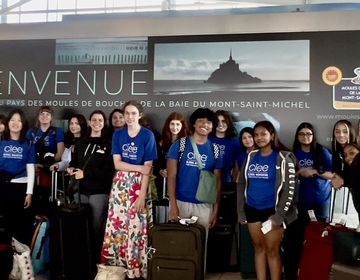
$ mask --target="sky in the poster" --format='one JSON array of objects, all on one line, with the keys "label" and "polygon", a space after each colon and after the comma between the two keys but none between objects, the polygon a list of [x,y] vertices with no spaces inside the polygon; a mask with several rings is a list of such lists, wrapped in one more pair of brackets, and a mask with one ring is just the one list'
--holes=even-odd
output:
[{"label": "sky in the poster", "polygon": [[231,51],[233,60],[237,62],[241,71],[257,77],[263,80],[294,80],[309,81],[310,71],[310,44],[309,40],[285,40],[283,41],[257,41],[235,42],[165,43],[156,43],[154,50],[154,80],[204,80],[208,78],[212,72],[219,68],[220,64],[226,62],[229,58]]}]

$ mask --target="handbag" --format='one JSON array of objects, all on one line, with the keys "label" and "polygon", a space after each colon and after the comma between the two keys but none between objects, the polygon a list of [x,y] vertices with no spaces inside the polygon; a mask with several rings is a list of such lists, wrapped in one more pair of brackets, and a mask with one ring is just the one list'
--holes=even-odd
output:
[{"label": "handbag", "polygon": [[125,280],[126,274],[126,270],[124,267],[118,266],[110,266],[102,264],[98,264],[97,267],[98,267],[98,271],[94,280]]},{"label": "handbag", "polygon": [[212,204],[216,202],[217,194],[216,181],[216,177],[214,173],[203,169],[203,165],[200,159],[200,155],[197,147],[192,137],[190,137],[190,141],[193,148],[196,160],[198,164],[198,167],[200,171],[199,183],[198,184],[196,195],[196,199],[204,203],[210,203]]},{"label": "handbag", "polygon": [[20,242],[14,238],[12,238],[12,245],[14,253],[13,256],[13,267],[11,273],[10,271],[9,279],[14,280],[34,280],[34,273],[32,264],[31,259],[31,255],[30,248],[26,245]]}]

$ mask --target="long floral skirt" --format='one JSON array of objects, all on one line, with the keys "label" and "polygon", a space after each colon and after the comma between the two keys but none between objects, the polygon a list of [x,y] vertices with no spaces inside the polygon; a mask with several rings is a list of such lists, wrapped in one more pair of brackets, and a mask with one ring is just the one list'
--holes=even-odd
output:
[{"label": "long floral skirt", "polygon": [[152,218],[152,204],[149,190],[147,193],[146,204],[146,210],[141,213],[137,213],[134,208],[134,203],[137,198],[140,191],[142,174],[138,172],[130,172],[118,171],[114,177],[111,191],[109,199],[109,203],[108,214],[101,256],[101,263],[114,266],[124,266],[127,270],[127,274],[129,278],[142,277],[147,278],[148,261],[146,252],[148,241],[148,232],[153,223]]}]

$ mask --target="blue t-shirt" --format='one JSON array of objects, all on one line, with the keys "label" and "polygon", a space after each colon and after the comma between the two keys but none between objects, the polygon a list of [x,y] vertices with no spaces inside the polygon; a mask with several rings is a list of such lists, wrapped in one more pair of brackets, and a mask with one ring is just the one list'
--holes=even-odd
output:
[{"label": "blue t-shirt", "polygon": [[[330,202],[331,188],[330,181],[319,176],[315,176],[310,178],[305,178],[300,176],[299,194],[298,203],[300,207],[304,208],[309,209],[315,205]],[[298,162],[299,168],[314,168],[314,155],[310,152],[305,152],[301,149],[294,152]],[[323,148],[323,152],[322,161],[323,159],[322,167],[323,171],[331,171],[332,165],[332,157],[330,153],[327,149]]]},{"label": "blue t-shirt", "polygon": [[213,143],[215,143],[219,146],[220,150],[220,154],[223,160],[222,178],[222,182],[226,182],[228,183],[233,182],[232,175],[232,171],[235,166],[235,161],[237,160],[240,147],[239,140],[235,138],[221,138],[215,137],[210,139]]},{"label": "blue t-shirt", "polygon": [[[195,198],[197,188],[199,181],[200,171],[194,153],[191,143],[187,138],[184,152],[178,166],[178,170],[176,182],[176,198],[181,201],[195,203],[202,203]],[[223,166],[221,155],[215,160],[213,143],[211,141],[207,141],[207,142],[201,145],[197,144],[198,151],[205,170],[212,171],[215,169],[221,169]],[[179,152],[179,148],[180,140],[177,140],[170,148],[167,157],[171,159],[179,160],[180,153]]]},{"label": "blue t-shirt", "polygon": [[17,140],[2,140],[0,143],[0,169],[8,172],[14,175],[16,174],[15,178],[26,177],[27,175],[26,168],[26,164],[30,163],[34,163],[36,162],[34,145],[32,145],[27,141],[21,142]]},{"label": "blue t-shirt", "polygon": [[138,165],[143,165],[147,161],[151,161],[157,159],[157,152],[155,138],[153,133],[149,129],[142,127],[139,132],[135,137],[131,137],[128,135],[128,131],[127,127],[124,127],[115,131],[113,135],[112,142],[112,154],[115,155],[116,154],[121,156],[121,160],[127,163]]},{"label": "blue t-shirt", "polygon": [[[63,128],[55,127],[51,127],[48,133],[44,138],[44,146],[46,150],[46,152],[50,152],[51,153],[56,154],[57,150],[57,144],[63,142],[64,142],[64,133],[62,129]],[[36,144],[39,139],[43,136],[45,132],[40,129],[32,128],[30,129],[29,129],[26,135],[26,138],[34,144]]]},{"label": "blue t-shirt", "polygon": [[247,204],[252,207],[256,209],[266,209],[275,207],[276,195],[276,161],[278,156],[278,152],[274,151],[268,156],[262,156],[258,151],[251,160],[246,171],[248,180],[247,195]]}]

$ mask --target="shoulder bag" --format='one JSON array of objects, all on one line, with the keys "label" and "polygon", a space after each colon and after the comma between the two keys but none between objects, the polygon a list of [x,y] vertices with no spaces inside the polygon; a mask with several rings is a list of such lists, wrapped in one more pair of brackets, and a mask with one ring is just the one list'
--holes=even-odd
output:
[{"label": "shoulder bag", "polygon": [[217,194],[216,181],[216,177],[213,172],[208,171],[203,169],[203,165],[201,161],[199,152],[197,146],[192,137],[190,137],[190,141],[192,145],[194,152],[195,157],[198,164],[198,169],[199,167],[200,173],[199,182],[196,194],[196,199],[204,203],[210,203],[212,204],[216,202]]}]

